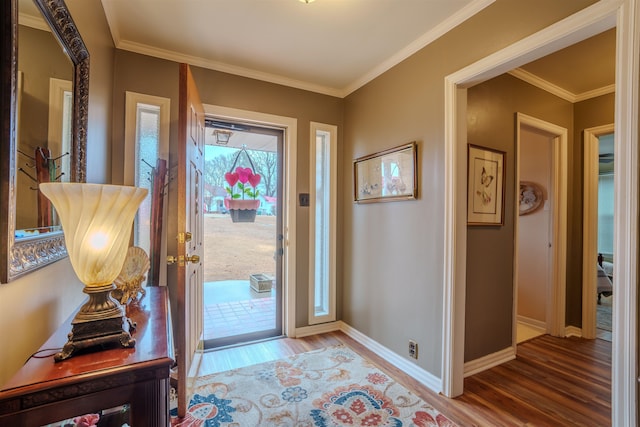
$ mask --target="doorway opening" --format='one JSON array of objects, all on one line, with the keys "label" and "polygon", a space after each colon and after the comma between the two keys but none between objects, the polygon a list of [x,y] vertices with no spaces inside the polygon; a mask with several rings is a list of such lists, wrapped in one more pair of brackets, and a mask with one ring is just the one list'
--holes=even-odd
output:
[{"label": "doorway opening", "polygon": [[[584,129],[584,178],[583,253],[583,336],[612,341],[613,325],[612,313],[614,292],[613,276],[614,256],[614,139],[614,124]],[[598,260],[594,268],[594,260]]]},{"label": "doorway opening", "polygon": [[613,240],[614,216],[614,176],[615,172],[613,146],[614,148],[614,133],[598,136],[599,147],[598,198],[598,231],[597,235],[598,263],[598,300],[596,318],[597,337],[608,341],[612,341],[612,311],[614,290],[613,283],[614,248]]},{"label": "doorway opening", "polygon": [[517,119],[516,180],[518,184],[516,200],[518,204],[515,231],[515,282],[514,286],[515,336],[513,342],[518,343],[546,333],[557,336],[564,333],[566,278],[566,241],[567,157],[568,129],[518,112]]},{"label": "doorway opening", "polygon": [[282,319],[282,263],[283,243],[282,214],[282,152],[284,137],[284,129],[207,118],[206,123],[206,134],[203,202],[204,206],[204,349],[211,349],[279,336],[283,334]]},{"label": "doorway opening", "polygon": [[636,372],[637,364],[637,296],[635,285],[637,277],[637,217],[638,209],[636,185],[638,176],[637,120],[633,121],[631,112],[637,111],[638,99],[627,94],[636,94],[638,78],[637,59],[637,26],[635,2],[607,3],[599,2],[545,30],[510,46],[446,77],[445,84],[445,224],[443,243],[444,248],[445,282],[444,336],[442,378],[442,394],[453,397],[462,394],[464,386],[464,362],[466,267],[467,232],[464,211],[466,192],[464,186],[466,175],[466,157],[460,154],[466,152],[466,102],[467,88],[571,43],[598,33],[603,29],[616,26],[618,32],[616,61],[615,132],[616,168],[615,231],[616,265],[614,273],[616,282],[616,308],[613,315],[614,331],[612,389],[612,419],[614,425],[635,425],[636,413],[627,409],[635,405],[637,390]]}]

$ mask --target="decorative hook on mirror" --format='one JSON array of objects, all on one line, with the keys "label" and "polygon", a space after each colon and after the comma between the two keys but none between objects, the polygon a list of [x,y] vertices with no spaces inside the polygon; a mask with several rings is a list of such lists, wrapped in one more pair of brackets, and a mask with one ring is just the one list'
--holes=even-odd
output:
[{"label": "decorative hook on mirror", "polygon": [[[47,161],[53,161],[47,169],[48,177],[35,176],[37,182],[53,181],[61,178],[75,182],[86,182],[86,154],[89,83],[89,53],[68,10],[64,0],[7,0],[0,3],[0,51],[1,55],[0,70],[0,151],[0,196],[4,202],[0,209],[0,283],[6,283],[30,272],[67,256],[63,234],[59,226],[55,224],[55,214],[48,208],[38,209],[38,220],[32,225],[22,217],[23,213],[33,209],[17,206],[20,192],[29,190],[18,185],[18,146],[36,126],[32,123],[25,123],[20,127],[20,111],[26,107],[20,103],[22,92],[28,89],[22,78],[23,72],[18,70],[19,65],[25,57],[36,58],[47,56],[28,51],[26,38],[22,38],[23,31],[38,37],[45,37],[49,32],[54,36],[53,44],[59,44],[71,68],[70,76],[71,84],[68,108],[70,135],[67,148],[62,145],[52,149],[54,143],[50,136],[42,138],[36,143],[28,143],[23,152],[32,152],[39,149],[46,153]],[[21,25],[24,16],[25,21],[38,20],[45,25],[29,27]],[[57,162],[60,157],[66,157],[60,161],[66,165],[66,171],[60,171]],[[42,218],[53,218],[52,222],[41,221]],[[18,31],[22,36],[18,45]],[[45,69],[48,65],[37,68]],[[51,81],[56,79],[47,77]]]}]

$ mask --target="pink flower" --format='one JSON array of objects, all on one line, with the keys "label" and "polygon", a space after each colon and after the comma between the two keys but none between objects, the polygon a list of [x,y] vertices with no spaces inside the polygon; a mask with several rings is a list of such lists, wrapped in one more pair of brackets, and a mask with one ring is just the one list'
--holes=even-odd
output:
[{"label": "pink flower", "polygon": [[259,183],[260,183],[261,179],[261,175],[252,173],[248,178],[248,180],[252,187],[256,188]]},{"label": "pink flower", "polygon": [[254,175],[252,169],[248,168],[236,167],[236,172],[239,177],[239,181],[243,184],[247,183],[250,175]]},{"label": "pink flower", "polygon": [[87,414],[82,416],[74,418],[73,421],[74,422],[76,427],[95,427],[100,418],[98,414]]},{"label": "pink flower", "polygon": [[225,174],[225,179],[229,185],[231,187],[232,187],[238,182],[239,178],[239,177],[238,173],[232,173],[228,172],[226,173]]}]

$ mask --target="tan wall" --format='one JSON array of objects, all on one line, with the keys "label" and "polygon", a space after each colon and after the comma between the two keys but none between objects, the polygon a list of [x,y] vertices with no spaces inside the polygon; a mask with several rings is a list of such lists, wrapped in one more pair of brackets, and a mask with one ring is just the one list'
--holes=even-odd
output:
[{"label": "tan wall", "polygon": [[[298,193],[309,191],[309,121],[338,125],[338,144],[341,140],[343,100],[337,98],[196,67],[191,67],[203,103],[294,118],[298,119],[297,150],[297,170],[296,184]],[[114,88],[114,135],[112,171],[114,182],[123,182],[123,155],[125,90],[171,98],[170,162],[172,166],[177,165],[177,153],[176,149],[178,110],[178,64],[129,52],[116,50],[116,79]],[[296,266],[296,325],[300,327],[308,324],[308,306],[307,302],[309,242],[308,237],[309,213],[307,207],[297,207]],[[175,227],[177,215],[175,207],[176,185],[169,185],[168,237],[168,253],[175,253]],[[168,268],[168,283],[171,288],[175,285],[175,269]]]},{"label": "tan wall", "polygon": [[[444,147],[444,77],[586,6],[593,2],[521,1],[498,0],[480,13],[346,98],[344,147],[342,165],[344,179],[340,196],[343,219],[343,265],[341,285],[344,300],[343,320],[368,336],[399,354],[406,355],[408,339],[415,339],[421,347],[418,365],[435,375],[440,376],[442,360],[443,261]],[[513,254],[513,208],[506,211],[506,225],[497,229],[469,230],[469,251],[486,255],[469,258],[470,279],[467,289],[465,360],[471,360],[505,348],[511,344],[512,300],[512,267],[503,262]],[[352,203],[352,159],[407,142],[417,140],[419,147],[419,198],[415,201],[361,205]],[[483,129],[489,130],[494,118],[483,114],[482,104],[478,104],[474,136],[468,141],[507,150],[507,160],[513,159],[514,116],[515,105],[509,105],[499,111],[501,123],[498,132],[482,133]],[[571,126],[571,110],[567,105],[548,106],[533,104],[525,112],[549,119],[560,115],[569,117],[560,125]],[[513,160],[507,164],[507,205],[513,205]]]},{"label": "tan wall", "polygon": [[[0,386],[9,380],[31,354],[36,351],[57,328],[79,305],[86,296],[81,292],[82,286],[75,274],[68,259],[64,259],[12,282],[0,285],[0,336],[10,340],[0,353]],[[100,0],[65,0],[91,54],[91,73],[89,104],[89,123],[87,161],[88,181],[93,182],[108,182],[109,177],[106,173],[110,155],[108,148],[110,136],[107,126],[111,119],[111,98],[103,95],[112,91],[112,73],[113,47]]]}]

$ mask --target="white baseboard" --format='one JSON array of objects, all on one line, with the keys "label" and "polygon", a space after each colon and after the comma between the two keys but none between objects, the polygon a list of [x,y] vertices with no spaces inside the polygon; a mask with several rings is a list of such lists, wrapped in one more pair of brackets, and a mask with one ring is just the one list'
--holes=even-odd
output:
[{"label": "white baseboard", "polygon": [[324,323],[300,328],[296,328],[295,333],[295,338],[299,338],[314,335],[326,333],[341,330],[341,321],[333,321],[335,322]]},{"label": "white baseboard", "polygon": [[[401,356],[342,321],[320,324],[295,329],[296,337],[302,337],[336,331],[340,330],[350,337],[364,346],[425,386],[437,393],[442,392],[442,380],[405,358]],[[464,363],[464,376],[467,377],[515,359],[516,355],[515,347],[511,347],[469,362]],[[567,327],[567,335],[570,329],[574,329],[580,332],[579,328],[571,327]],[[531,326],[536,327],[536,323],[532,324],[527,322]]]},{"label": "white baseboard", "polygon": [[437,393],[442,392],[442,380],[405,358],[392,351],[349,325],[340,321],[341,326],[340,330],[355,340],[405,373],[418,381],[426,387]]},{"label": "white baseboard", "polygon": [[582,329],[574,326],[567,326],[564,333],[565,337],[575,336],[576,337],[582,337]]},{"label": "white baseboard", "polygon": [[466,362],[464,365],[464,378],[489,369],[516,358],[516,351],[515,347],[509,347],[500,351],[493,353],[472,361]]},{"label": "white baseboard", "polygon": [[517,322],[520,324],[525,325],[541,333],[546,334],[547,322],[519,315],[517,317]]}]

